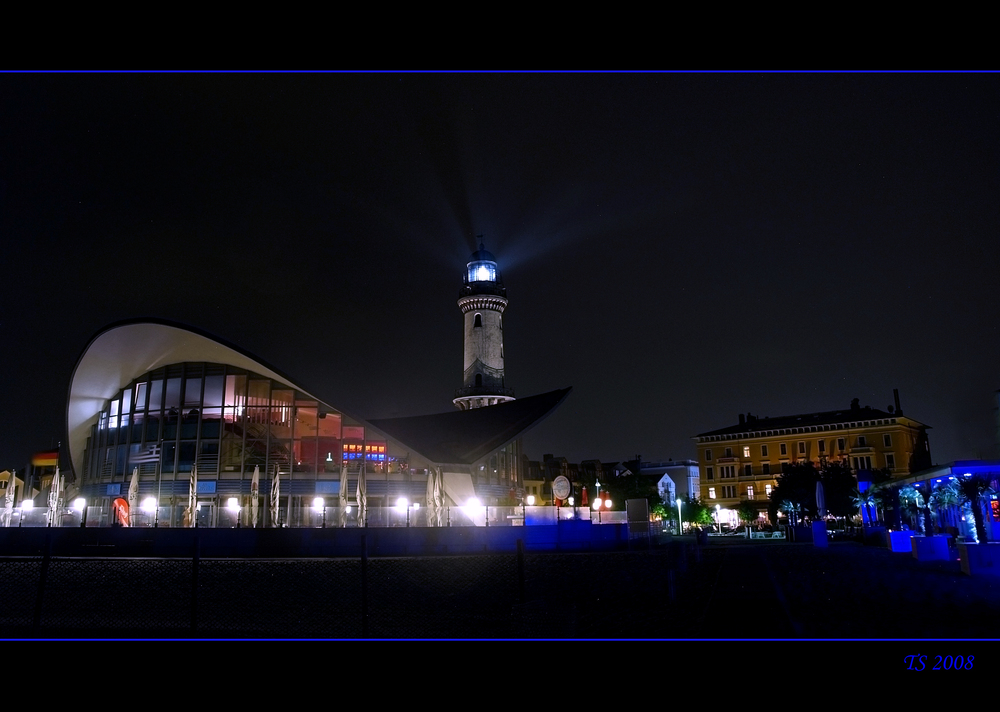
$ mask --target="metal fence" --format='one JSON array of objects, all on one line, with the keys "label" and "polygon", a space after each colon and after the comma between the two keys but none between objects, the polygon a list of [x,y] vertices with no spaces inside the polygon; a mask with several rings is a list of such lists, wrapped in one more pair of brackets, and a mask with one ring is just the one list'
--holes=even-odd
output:
[{"label": "metal fence", "polygon": [[686,569],[687,555],[683,547],[612,553],[548,554],[527,552],[519,544],[517,554],[397,558],[368,558],[364,549],[357,558],[292,560],[218,559],[138,559],[34,557],[0,559],[0,635],[5,637],[330,638],[470,638],[604,636],[622,635],[622,617],[637,607],[663,605],[674,596],[674,571]]},{"label": "metal fence", "polygon": [[[425,507],[411,507],[367,507],[363,512],[357,507],[301,507],[292,509],[290,518],[287,511],[281,511],[281,525],[294,528],[346,527],[506,526],[553,524],[557,521],[584,520],[597,524],[625,523],[625,511],[593,512],[585,507],[513,506],[446,507],[435,516]],[[109,527],[114,522],[107,507],[88,506],[85,511],[69,508],[50,509],[44,508],[0,510],[0,527]],[[197,526],[212,528],[251,527],[253,523],[245,507],[238,509],[205,506],[197,511]],[[184,506],[162,506],[154,510],[133,512],[130,517],[130,526],[166,528],[184,526]],[[259,510],[257,527],[264,526],[264,515]]]}]

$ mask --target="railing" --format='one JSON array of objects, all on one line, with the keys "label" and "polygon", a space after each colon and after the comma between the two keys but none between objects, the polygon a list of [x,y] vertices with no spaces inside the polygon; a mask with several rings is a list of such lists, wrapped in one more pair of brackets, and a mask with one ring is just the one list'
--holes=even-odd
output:
[{"label": "railing", "polygon": [[[309,507],[293,507],[290,518],[286,507],[278,511],[278,526],[291,528],[422,527],[447,526],[462,527],[497,527],[553,525],[558,521],[588,521],[596,525],[626,523],[625,511],[592,511],[586,507],[514,506],[445,507],[436,512],[426,507],[368,507],[363,511],[357,506],[319,508]],[[84,511],[59,507],[51,521],[49,508],[0,510],[0,527],[107,527],[116,525],[106,507],[90,506]],[[196,516],[196,526],[209,528],[269,528],[275,526],[263,501],[258,509],[256,525],[248,506],[235,510],[212,505],[199,507]],[[186,506],[160,506],[156,511],[141,510],[130,515],[130,526],[141,528],[181,528],[195,526],[188,518]]]}]

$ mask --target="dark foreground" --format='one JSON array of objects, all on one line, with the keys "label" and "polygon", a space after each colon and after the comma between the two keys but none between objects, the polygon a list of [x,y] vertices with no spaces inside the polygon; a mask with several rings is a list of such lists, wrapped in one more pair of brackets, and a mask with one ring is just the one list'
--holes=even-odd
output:
[{"label": "dark foreground", "polygon": [[397,558],[274,560],[108,559],[52,558],[10,558],[0,560],[0,637],[81,637],[488,638],[1000,638],[1000,595],[991,579],[962,576],[957,562],[921,563],[907,556],[855,543],[833,543],[828,549],[780,542],[710,544],[699,548],[691,542],[675,541],[669,545],[644,551],[593,553],[539,553]]}]

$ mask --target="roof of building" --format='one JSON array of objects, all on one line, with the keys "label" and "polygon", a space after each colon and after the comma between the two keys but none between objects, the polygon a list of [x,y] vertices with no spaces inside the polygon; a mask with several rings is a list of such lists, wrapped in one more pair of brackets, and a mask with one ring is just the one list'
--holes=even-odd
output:
[{"label": "roof of building", "polygon": [[748,414],[744,422],[721,429],[700,433],[696,437],[760,432],[766,430],[786,429],[829,424],[887,419],[905,420],[905,422],[921,427],[930,427],[902,415],[900,412],[891,413],[867,406],[855,408],[847,408],[839,410],[774,417],[759,417]]},{"label": "roof of building", "polygon": [[470,262],[485,261],[496,262],[496,259],[493,254],[486,250],[483,244],[481,242],[479,249],[470,255]]},{"label": "roof of building", "polygon": [[67,424],[73,472],[81,472],[84,452],[91,425],[96,422],[105,402],[131,381],[142,374],[170,364],[203,361],[229,364],[273,379],[299,391],[331,409],[345,414],[362,424],[370,425],[411,450],[411,454],[435,463],[472,463],[515,439],[546,417],[566,398],[570,388],[489,407],[421,416],[372,421],[356,417],[320,398],[256,356],[211,334],[192,327],[160,319],[140,319],[110,325],[95,335],[81,353],[71,378],[67,410]]},{"label": "roof of building", "polygon": [[504,403],[463,411],[454,411],[423,416],[370,420],[372,425],[399,442],[418,451],[436,463],[471,464],[514,440],[543,420],[563,402],[572,389],[567,388]]}]

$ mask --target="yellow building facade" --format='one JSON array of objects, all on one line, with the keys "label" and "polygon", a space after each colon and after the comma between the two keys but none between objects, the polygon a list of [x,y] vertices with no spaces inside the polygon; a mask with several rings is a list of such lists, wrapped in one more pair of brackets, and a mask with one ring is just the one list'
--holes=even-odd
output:
[{"label": "yellow building facade", "polygon": [[697,446],[702,500],[713,506],[717,504],[726,509],[735,508],[743,501],[754,502],[762,512],[766,510],[769,497],[785,465],[812,462],[818,466],[823,462],[845,462],[856,472],[886,469],[896,479],[931,466],[926,425],[904,415],[898,407],[883,411],[869,407],[860,407],[856,398],[850,409],[768,418],[740,414],[738,425],[699,434],[693,438]]}]

